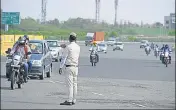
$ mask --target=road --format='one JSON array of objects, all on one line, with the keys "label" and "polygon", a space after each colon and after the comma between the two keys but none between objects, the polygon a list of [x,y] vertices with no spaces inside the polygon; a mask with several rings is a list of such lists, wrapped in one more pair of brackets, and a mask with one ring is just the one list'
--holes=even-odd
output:
[{"label": "road", "polygon": [[45,78],[44,80],[34,79],[30,79],[28,83],[24,85],[22,89],[10,90],[10,84],[4,76],[5,74],[5,58],[1,56],[1,109],[17,109],[21,108],[26,109],[26,108],[35,109],[91,109],[127,109],[131,108],[136,109],[152,109],[156,108],[175,109],[175,53],[172,54],[172,64],[166,67],[157,59],[153,56],[153,53],[148,56],[144,53],[144,50],[139,48],[139,44],[125,44],[124,51],[112,51],[112,47],[108,48],[108,54],[100,53],[100,61],[96,67],[92,67],[89,61],[89,54],[88,47],[81,45],[81,52],[79,69],[78,88],[78,94],[77,101],[76,105],[72,106],[64,106],[58,105],[62,102],[66,100],[67,96],[66,92],[67,90],[64,80],[64,75],[58,75],[58,63],[54,63],[52,77],[50,78]]}]

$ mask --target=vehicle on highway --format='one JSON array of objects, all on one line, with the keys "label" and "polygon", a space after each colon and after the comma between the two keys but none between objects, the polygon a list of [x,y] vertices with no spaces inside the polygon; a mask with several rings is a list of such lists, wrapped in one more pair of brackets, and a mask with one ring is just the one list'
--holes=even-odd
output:
[{"label": "vehicle on highway", "polygon": [[87,33],[85,40],[85,46],[91,45],[92,41],[93,41],[94,33]]},{"label": "vehicle on highway", "polygon": [[47,44],[48,44],[46,40],[30,40],[29,42],[31,49],[32,54],[31,55],[30,60],[32,63],[32,68],[30,73],[29,74],[29,75],[34,76],[39,76],[40,79],[43,80],[45,75],[45,73],[47,77],[51,77],[52,71],[52,60],[51,51],[50,53],[49,48]]},{"label": "vehicle on highway", "polygon": [[[10,86],[11,84],[11,89],[14,90],[15,88],[15,84],[19,85],[18,86],[18,88],[21,88],[23,83],[27,82],[27,76],[25,74],[25,68],[24,70],[25,66],[24,63],[27,63],[27,59],[24,59],[21,55],[21,54],[16,52],[12,55],[10,55],[10,51],[6,51],[6,55],[7,53],[9,58],[10,56],[12,59],[10,67],[11,65],[11,74],[10,72],[9,77],[11,82]],[[28,55],[32,53],[28,52],[27,55],[28,53]]]},{"label": "vehicle on highway", "polygon": [[107,53],[107,44],[103,42],[97,44],[99,48],[98,52],[102,52]]},{"label": "vehicle on highway", "polygon": [[118,50],[119,50],[123,51],[124,47],[124,44],[121,42],[117,42],[114,44],[113,51]]},{"label": "vehicle on highway", "polygon": [[60,57],[61,53],[60,55],[61,47],[58,40],[47,40],[47,41],[49,48],[50,52],[51,50],[52,59],[56,61],[57,63],[59,61]]},{"label": "vehicle on highway", "polygon": [[154,49],[154,56],[157,58],[159,55],[159,49],[160,48],[156,47]]},{"label": "vehicle on highway", "polygon": [[97,54],[95,50],[92,50],[90,54],[90,61],[92,65],[92,66],[96,66],[97,61],[98,63],[97,55],[95,54]]},{"label": "vehicle on highway", "polygon": [[107,43],[108,46],[113,46],[116,42],[116,38],[112,37],[110,38],[108,38]]},{"label": "vehicle on highway", "polygon": [[163,62],[166,66],[167,67],[169,63],[169,52],[165,52],[164,55],[164,59],[163,60],[165,61]]},{"label": "vehicle on highway", "polygon": [[154,56],[157,58],[159,55],[159,51],[154,50],[156,51],[154,51]]},{"label": "vehicle on highway", "polygon": [[12,60],[12,56],[7,54],[10,53],[11,49],[9,47],[8,50],[6,52],[7,56],[6,54],[6,78],[9,78],[9,74],[10,74],[12,70],[11,66]]},{"label": "vehicle on highway", "polygon": [[140,48],[145,48],[147,44],[148,44],[150,43],[146,40],[142,40],[140,46]]},{"label": "vehicle on highway", "polygon": [[145,49],[146,55],[148,56],[150,54],[151,50],[150,46],[146,46]]},{"label": "vehicle on highway", "polygon": [[[101,52],[107,53],[107,44],[103,42],[97,44],[98,50],[96,51]],[[93,46],[91,46],[89,50],[90,51],[92,51]]]}]

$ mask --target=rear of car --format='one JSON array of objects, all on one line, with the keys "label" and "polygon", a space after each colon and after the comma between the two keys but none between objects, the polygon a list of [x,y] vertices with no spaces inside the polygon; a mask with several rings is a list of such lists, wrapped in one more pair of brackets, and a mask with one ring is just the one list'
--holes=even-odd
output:
[{"label": "rear of car", "polygon": [[100,44],[97,44],[99,48],[99,50],[97,51],[107,53],[107,44],[103,43],[98,43]]},{"label": "rear of car", "polygon": [[140,48],[145,48],[146,46],[149,42],[146,40],[142,40],[140,46]]},{"label": "rear of car", "polygon": [[113,46],[116,41],[116,39],[114,38],[110,38],[109,40],[108,38],[107,45],[110,46],[110,45]]},{"label": "rear of car", "polygon": [[119,50],[123,51],[124,47],[124,44],[121,42],[116,42],[114,45],[113,51],[114,50]]},{"label": "rear of car", "polygon": [[47,43],[49,47],[52,57],[52,59],[56,61],[57,63],[59,61],[61,48],[58,40],[47,40]]}]

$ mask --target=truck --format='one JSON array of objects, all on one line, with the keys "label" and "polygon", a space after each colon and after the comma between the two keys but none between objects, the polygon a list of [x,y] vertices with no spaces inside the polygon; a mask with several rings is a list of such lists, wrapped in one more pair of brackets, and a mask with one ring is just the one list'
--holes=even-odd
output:
[{"label": "truck", "polygon": [[104,32],[96,32],[95,31],[93,40],[97,43],[104,42]]},{"label": "truck", "polygon": [[87,33],[85,43],[86,47],[87,45],[91,45],[92,41],[95,41],[97,43],[104,42],[104,32],[95,32],[93,33]]},{"label": "truck", "polygon": [[91,45],[92,40],[93,42],[94,33],[87,33],[86,35],[85,42],[85,46]]}]

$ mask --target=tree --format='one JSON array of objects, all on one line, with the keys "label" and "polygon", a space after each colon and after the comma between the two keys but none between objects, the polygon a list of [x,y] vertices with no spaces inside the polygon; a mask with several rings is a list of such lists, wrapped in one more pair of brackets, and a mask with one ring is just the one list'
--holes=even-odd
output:
[{"label": "tree", "polygon": [[109,33],[109,37],[117,37],[118,36],[117,32],[113,31]]}]

